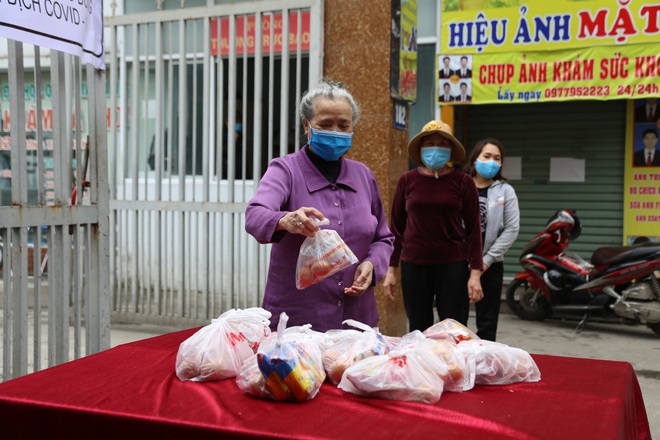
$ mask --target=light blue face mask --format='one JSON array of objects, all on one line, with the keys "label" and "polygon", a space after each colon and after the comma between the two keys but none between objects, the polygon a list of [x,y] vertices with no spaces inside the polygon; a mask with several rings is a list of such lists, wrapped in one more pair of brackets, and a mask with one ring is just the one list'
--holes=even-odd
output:
[{"label": "light blue face mask", "polygon": [[352,144],[353,133],[323,130],[315,129],[310,126],[311,135],[309,143],[316,155],[327,161],[335,161],[342,157],[350,148]]},{"label": "light blue face mask", "polygon": [[498,173],[501,167],[501,166],[493,160],[487,161],[481,161],[477,159],[475,164],[475,168],[478,173],[483,177],[487,179],[491,179],[495,177]]},{"label": "light blue face mask", "polygon": [[235,129],[236,133],[241,133],[242,129],[242,124],[240,123],[236,123],[235,125]]},{"label": "light blue face mask", "polygon": [[427,147],[421,147],[421,159],[424,164],[433,170],[437,170],[442,168],[446,165],[450,158],[451,154],[451,148],[446,147],[432,146]]}]

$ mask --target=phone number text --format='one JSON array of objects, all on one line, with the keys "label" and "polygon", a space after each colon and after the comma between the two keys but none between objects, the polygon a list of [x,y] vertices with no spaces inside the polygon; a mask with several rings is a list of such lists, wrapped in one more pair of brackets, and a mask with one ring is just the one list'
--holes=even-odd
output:
[{"label": "phone number text", "polygon": [[610,96],[610,86],[606,85],[602,86],[598,86],[581,86],[559,87],[546,88],[544,94],[545,99],[546,98],[579,97],[580,96]]}]

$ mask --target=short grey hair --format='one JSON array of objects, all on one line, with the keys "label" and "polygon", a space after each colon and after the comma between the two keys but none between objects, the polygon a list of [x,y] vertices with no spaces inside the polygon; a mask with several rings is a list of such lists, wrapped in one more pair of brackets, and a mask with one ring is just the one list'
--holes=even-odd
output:
[{"label": "short grey hair", "polygon": [[352,110],[352,124],[356,125],[360,115],[360,110],[356,102],[350,92],[344,88],[343,84],[339,82],[329,81],[322,81],[320,84],[304,93],[299,105],[299,116],[309,121],[314,117],[314,103],[317,98],[321,97],[333,100],[337,98],[342,98],[347,100]]}]

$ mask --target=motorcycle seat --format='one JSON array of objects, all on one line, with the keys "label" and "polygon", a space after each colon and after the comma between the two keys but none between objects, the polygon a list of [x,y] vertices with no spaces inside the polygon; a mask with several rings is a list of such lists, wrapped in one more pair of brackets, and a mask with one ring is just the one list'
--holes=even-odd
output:
[{"label": "motorcycle seat", "polygon": [[623,261],[644,259],[655,254],[660,255],[660,244],[648,242],[643,244],[632,246],[606,247],[599,248],[591,255],[591,263],[596,266],[601,265],[609,265],[618,263]]}]

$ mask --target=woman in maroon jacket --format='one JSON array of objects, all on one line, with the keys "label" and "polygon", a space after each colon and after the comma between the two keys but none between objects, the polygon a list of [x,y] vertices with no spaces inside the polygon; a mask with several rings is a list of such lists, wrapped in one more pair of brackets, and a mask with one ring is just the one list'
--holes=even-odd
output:
[{"label": "woman in maroon jacket", "polygon": [[392,207],[390,227],[395,236],[395,247],[384,282],[385,294],[393,300],[396,282],[394,270],[401,260],[401,279],[404,304],[408,318],[410,330],[424,330],[434,324],[433,308],[434,300],[440,320],[450,317],[466,325],[469,311],[469,303],[481,300],[483,296],[480,280],[482,269],[482,250],[478,193],[473,179],[462,171],[449,166],[447,162],[459,163],[465,156],[465,149],[453,136],[451,128],[441,120],[428,122],[408,145],[409,156],[419,167],[405,173],[399,180]]}]

